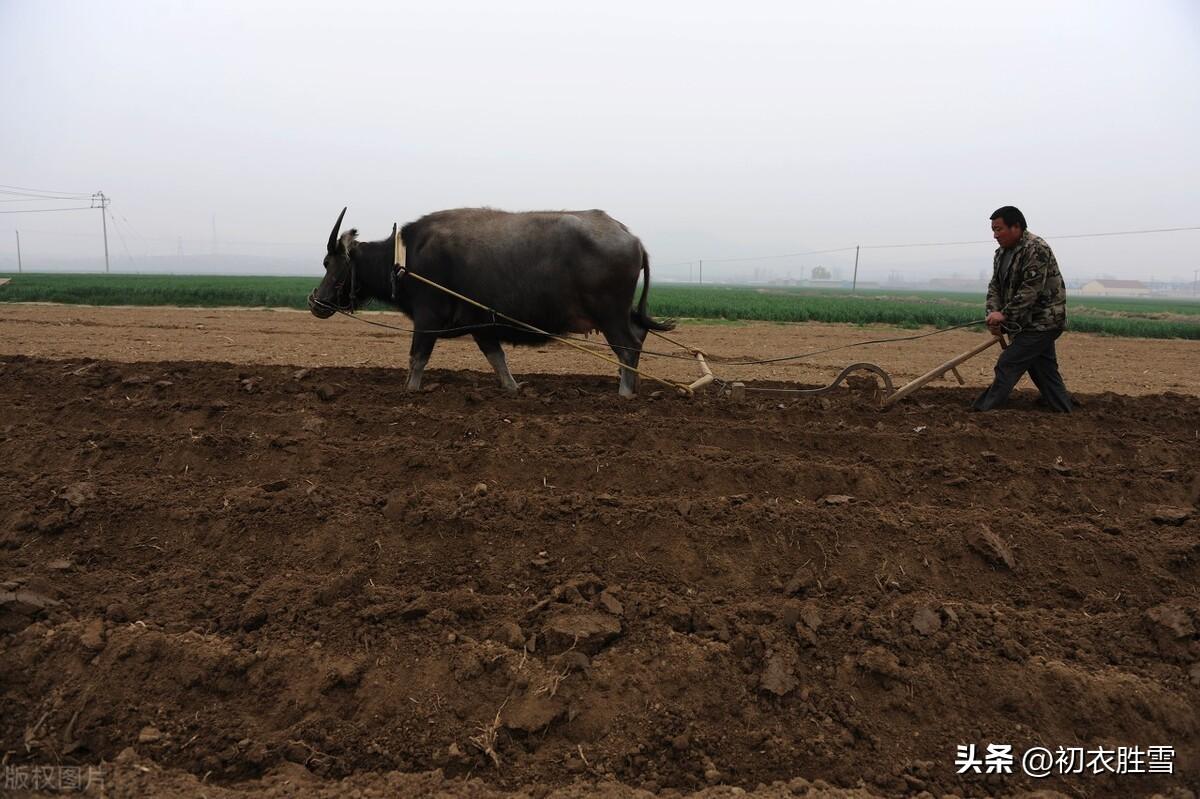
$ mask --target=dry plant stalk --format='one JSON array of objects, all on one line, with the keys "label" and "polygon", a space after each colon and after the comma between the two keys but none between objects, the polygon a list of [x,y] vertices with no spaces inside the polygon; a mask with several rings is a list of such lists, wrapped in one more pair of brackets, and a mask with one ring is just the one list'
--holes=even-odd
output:
[{"label": "dry plant stalk", "polygon": [[501,765],[499,756],[495,749],[498,731],[501,725],[501,713],[507,702],[507,697],[498,709],[492,722],[488,725],[480,726],[478,735],[469,737],[469,742],[478,748],[491,759],[498,770]]}]

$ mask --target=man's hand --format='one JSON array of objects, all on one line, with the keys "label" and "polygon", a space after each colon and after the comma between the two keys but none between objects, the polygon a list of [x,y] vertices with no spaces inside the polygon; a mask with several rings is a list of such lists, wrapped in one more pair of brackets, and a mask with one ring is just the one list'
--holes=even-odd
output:
[{"label": "man's hand", "polygon": [[1006,317],[1001,311],[994,311],[989,313],[986,319],[986,324],[990,332],[994,335],[999,336],[1004,332],[1002,325],[1006,321]]}]

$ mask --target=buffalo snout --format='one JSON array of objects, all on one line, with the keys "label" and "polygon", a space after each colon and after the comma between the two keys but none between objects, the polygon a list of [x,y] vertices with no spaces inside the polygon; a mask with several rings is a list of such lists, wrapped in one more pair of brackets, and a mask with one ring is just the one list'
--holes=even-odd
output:
[{"label": "buffalo snout", "polygon": [[335,310],[332,304],[323,302],[317,299],[315,292],[308,296],[308,305],[311,313],[318,318],[323,319],[328,318],[334,314]]}]

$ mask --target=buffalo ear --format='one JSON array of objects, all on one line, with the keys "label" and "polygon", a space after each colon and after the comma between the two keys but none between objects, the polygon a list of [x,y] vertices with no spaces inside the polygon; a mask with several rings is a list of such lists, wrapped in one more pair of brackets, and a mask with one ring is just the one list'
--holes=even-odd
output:
[{"label": "buffalo ear", "polygon": [[351,251],[351,247],[357,244],[356,238],[358,233],[357,229],[352,228],[337,239],[334,246],[336,248],[330,253],[336,256],[348,256]]},{"label": "buffalo ear", "polygon": [[338,241],[338,235],[342,221],[347,209],[345,206],[339,215],[330,235],[327,247],[328,254],[334,254]]}]

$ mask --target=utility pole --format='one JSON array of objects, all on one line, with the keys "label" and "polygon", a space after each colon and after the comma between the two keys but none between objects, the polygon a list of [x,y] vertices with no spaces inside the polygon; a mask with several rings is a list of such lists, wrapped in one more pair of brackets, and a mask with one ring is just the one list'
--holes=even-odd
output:
[{"label": "utility pole", "polygon": [[859,258],[860,245],[856,245],[856,252],[852,285],[852,293],[856,292],[857,277]]},{"label": "utility pole", "polygon": [[23,270],[22,267],[22,263],[19,230],[16,230],[16,244],[18,260],[18,271],[20,274]]},{"label": "utility pole", "polygon": [[699,284],[702,285],[703,283],[703,263],[701,258],[698,262],[699,266],[698,268],[699,278]]},{"label": "utility pole", "polygon": [[105,272],[109,273],[110,270],[107,237],[107,214],[106,210],[111,201],[101,192],[96,192],[92,197],[93,207],[98,207],[102,213],[102,222],[104,237],[105,267]]}]

